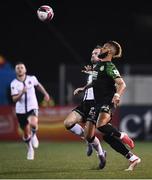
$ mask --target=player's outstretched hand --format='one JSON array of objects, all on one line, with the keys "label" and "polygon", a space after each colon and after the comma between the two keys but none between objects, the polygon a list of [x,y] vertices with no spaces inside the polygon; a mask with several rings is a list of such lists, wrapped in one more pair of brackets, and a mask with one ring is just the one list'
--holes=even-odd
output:
[{"label": "player's outstretched hand", "polygon": [[84,66],[84,68],[81,72],[88,74],[92,73],[92,66],[88,65]]}]

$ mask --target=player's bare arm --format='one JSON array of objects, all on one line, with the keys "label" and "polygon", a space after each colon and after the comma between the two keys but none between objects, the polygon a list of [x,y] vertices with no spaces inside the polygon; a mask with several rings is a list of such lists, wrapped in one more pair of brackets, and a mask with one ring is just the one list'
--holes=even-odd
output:
[{"label": "player's bare arm", "polygon": [[17,95],[13,95],[12,98],[13,102],[15,102],[15,103],[21,99],[22,95],[26,93],[27,92],[27,88],[25,86],[22,91],[18,94]]},{"label": "player's bare arm", "polygon": [[44,95],[44,99],[47,101],[49,101],[50,100],[50,96],[49,95],[41,83],[40,83],[35,87]]},{"label": "player's bare arm", "polygon": [[118,106],[120,102],[120,98],[123,94],[126,88],[126,85],[123,79],[121,78],[116,78],[115,80],[116,88],[116,92],[113,97],[112,102],[113,104],[114,102],[114,106],[117,107]]},{"label": "player's bare arm", "polygon": [[80,93],[85,91],[87,89],[91,87],[92,87],[92,83],[93,82],[89,83],[86,85],[82,87],[80,87],[75,90],[74,91],[74,95],[76,95]]},{"label": "player's bare arm", "polygon": [[85,89],[85,87],[80,87],[74,90],[74,95],[76,95],[84,91]]}]

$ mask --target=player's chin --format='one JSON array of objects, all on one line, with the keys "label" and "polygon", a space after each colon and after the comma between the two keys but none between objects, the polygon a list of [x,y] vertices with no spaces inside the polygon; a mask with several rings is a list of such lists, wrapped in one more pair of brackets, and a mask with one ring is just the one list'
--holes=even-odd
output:
[{"label": "player's chin", "polygon": [[94,64],[95,64],[99,61],[96,59],[91,59],[91,63]]}]

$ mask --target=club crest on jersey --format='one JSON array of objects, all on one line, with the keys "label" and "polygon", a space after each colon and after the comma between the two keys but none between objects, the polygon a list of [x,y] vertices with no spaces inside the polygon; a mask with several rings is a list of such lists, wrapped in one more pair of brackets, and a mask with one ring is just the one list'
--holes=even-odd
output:
[{"label": "club crest on jersey", "polygon": [[100,71],[103,71],[104,70],[104,66],[101,66],[100,69]]}]

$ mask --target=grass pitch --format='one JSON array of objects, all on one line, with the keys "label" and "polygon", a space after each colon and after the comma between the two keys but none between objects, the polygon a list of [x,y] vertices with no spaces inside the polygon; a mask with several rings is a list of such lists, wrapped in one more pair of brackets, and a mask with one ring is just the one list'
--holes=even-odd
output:
[{"label": "grass pitch", "polygon": [[128,167],[128,161],[121,155],[117,153],[106,144],[104,143],[102,144],[104,148],[107,152],[107,162],[106,167],[102,170],[98,170],[98,160],[95,151],[91,157],[87,157],[85,153],[86,149],[85,143],[81,141],[76,143],[72,142],[67,143],[53,142],[44,142],[40,141],[40,146],[35,153],[35,160],[32,161],[26,160],[26,147],[24,143],[20,142],[0,142],[0,178],[7,179],[17,178],[20,179],[57,179],[120,179],[145,179],[152,178],[152,142],[136,142],[136,146],[134,152],[141,157],[142,161],[136,168],[133,172],[125,172],[124,169]]}]

